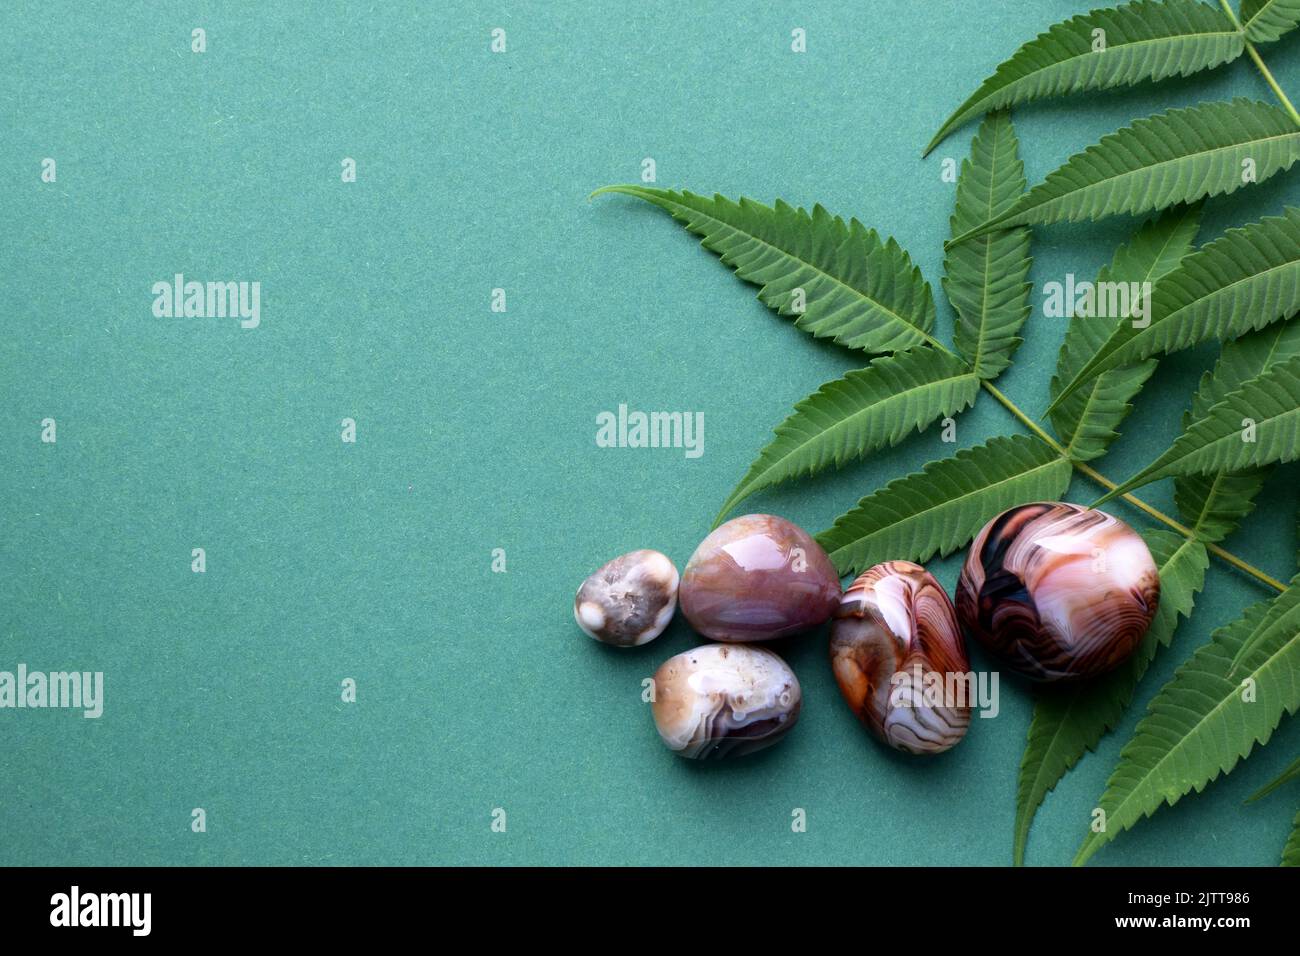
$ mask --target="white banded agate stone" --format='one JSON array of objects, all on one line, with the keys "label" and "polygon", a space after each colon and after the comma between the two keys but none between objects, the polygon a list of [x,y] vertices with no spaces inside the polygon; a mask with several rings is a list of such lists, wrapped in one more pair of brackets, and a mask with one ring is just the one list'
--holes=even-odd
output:
[{"label": "white banded agate stone", "polygon": [[801,688],[795,674],[781,658],[770,651],[755,646],[718,644],[699,647],[670,658],[654,674],[653,716],[659,734],[666,746],[680,756],[693,759],[712,759],[752,753],[776,743],[796,724],[802,704]]}]

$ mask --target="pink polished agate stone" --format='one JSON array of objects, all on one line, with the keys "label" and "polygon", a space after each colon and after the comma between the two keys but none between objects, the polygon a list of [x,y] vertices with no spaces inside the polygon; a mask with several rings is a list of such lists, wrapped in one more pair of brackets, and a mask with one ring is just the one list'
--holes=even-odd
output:
[{"label": "pink polished agate stone", "polygon": [[759,514],[737,517],[717,528],[700,544],[686,565],[679,588],[679,607],[695,631],[711,639],[728,642],[747,642],[771,640],[811,630],[827,622],[838,607],[842,591],[837,573],[826,553],[809,534],[789,521],[776,516]]}]

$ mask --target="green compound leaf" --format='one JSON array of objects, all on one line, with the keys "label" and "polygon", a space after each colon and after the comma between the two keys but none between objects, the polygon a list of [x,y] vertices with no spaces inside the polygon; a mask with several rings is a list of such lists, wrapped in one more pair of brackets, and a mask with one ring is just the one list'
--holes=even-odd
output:
[{"label": "green compound leaf", "polygon": [[1300,356],[1269,365],[1261,374],[1248,380],[1186,429],[1165,454],[1099,500],[1099,504],[1141,485],[1172,475],[1210,475],[1294,460],[1300,456]]},{"label": "green compound leaf", "polygon": [[1226,63],[1240,56],[1244,49],[1243,37],[1222,10],[1193,0],[1167,0],[1163,2],[1139,2],[1112,9],[1098,9],[1057,24],[1019,48],[945,121],[925,150],[926,155],[957,126],[982,113],[1046,97],[1128,85],[1175,76],[1185,76]]},{"label": "green compound leaf", "polygon": [[1300,866],[1300,813],[1297,813],[1293,826],[1293,830],[1283,850],[1280,865],[1286,867],[1295,867]]},{"label": "green compound leaf", "polygon": [[1300,24],[1300,0],[1242,0],[1240,7],[1241,23],[1247,39],[1256,43],[1274,41]]},{"label": "green compound leaf", "polygon": [[920,348],[873,360],[866,368],[849,372],[842,378],[822,385],[818,391],[796,404],[794,413],[775,429],[776,437],[762,452],[725,502],[714,524],[720,522],[739,502],[760,489],[803,475],[811,475],[900,442],[906,435],[972,405],[979,389],[979,379],[958,357],[932,348]]},{"label": "green compound leaf", "polygon": [[1149,324],[1139,329],[1132,321],[1119,323],[1106,341],[1055,398],[1054,407],[1096,374],[1158,354],[1178,350],[1211,340],[1227,340],[1295,314],[1300,308],[1300,208],[1288,207],[1282,215],[1227,231],[1225,235],[1185,258],[1153,291]]},{"label": "green compound leaf", "polygon": [[[1082,865],[1102,846],[1166,803],[1172,805],[1193,789],[1199,792],[1222,773],[1227,773],[1258,744],[1265,744],[1283,716],[1300,708],[1300,587],[1294,579],[1286,592],[1271,600],[1250,607],[1239,620],[1220,630],[1183,665],[1153,699],[1121,757],[1098,804],[1105,813],[1105,830],[1087,833],[1075,859],[1075,865]],[[1243,643],[1254,641],[1238,679],[1227,676],[1234,656]]]},{"label": "green compound leaf", "polygon": [[[1132,409],[1130,403],[1155,369],[1156,361],[1150,360],[1115,368],[1096,377],[1052,409],[1051,421],[1072,460],[1087,461],[1100,457],[1118,436],[1116,429]],[[1111,263],[1098,273],[1097,289],[1104,283],[1153,283],[1174,269],[1191,250],[1200,222],[1199,205],[1179,207],[1144,225],[1129,242],[1118,249]],[[1073,315],[1058,357],[1057,369],[1049,387],[1053,398],[1059,394],[1062,383],[1070,381],[1107,339],[1116,319]]]},{"label": "green compound leaf", "polygon": [[[1229,535],[1254,508],[1254,500],[1270,472],[1270,468],[1258,468],[1236,473],[1221,473],[1213,475],[1180,476],[1175,479],[1175,502],[1181,518],[1202,541],[1217,542]],[[1203,376],[1191,408],[1184,416],[1184,428],[1205,417],[1212,407],[1273,364],[1300,355],[1300,322],[1278,323],[1225,344],[1215,368]]]},{"label": "green compound leaf", "polygon": [[604,187],[592,194],[619,193],[640,198],[665,210],[703,240],[701,245],[718,255],[741,279],[759,286],[759,300],[782,315],[797,315],[796,326],[812,335],[875,354],[902,350],[934,341],[928,334],[934,323],[935,307],[931,290],[905,251],[891,238],[885,241],[853,218],[848,223],[816,204],[811,213],[778,200],[773,208],[743,197],[737,202],[718,195],[708,198],[690,193],[628,184]]},{"label": "green compound leaf", "polygon": [[1215,195],[1232,193],[1247,182],[1260,182],[1290,167],[1300,156],[1300,129],[1282,109],[1263,102],[1238,99],[1228,102],[1214,102],[1171,111],[1134,122],[1074,156],[1030,190],[1006,212],[956,238],[950,244],[1008,227],[1068,221],[1094,220],[1121,213],[1139,214]]},{"label": "green compound leaf", "polygon": [[1069,484],[1072,469],[1069,463],[1038,438],[1018,434],[960,451],[955,456],[926,464],[921,471],[896,480],[860,501],[856,507],[838,518],[832,527],[816,537],[842,575],[855,574],[881,561],[900,559],[922,563],[937,553],[947,555],[969,541],[987,521],[1005,509],[1026,501],[1057,500]]},{"label": "green compound leaf", "polygon": [[1120,667],[1099,679],[1058,688],[1046,687],[1038,695],[1020,769],[1013,855],[1015,865],[1022,865],[1031,823],[1040,804],[1066,773],[1116,725],[1131,702],[1138,683],[1160,646],[1169,645],[1181,617],[1190,615],[1196,595],[1202,589],[1209,558],[1204,545],[1168,531],[1155,530],[1143,534],[1158,567],[1162,590],[1157,614],[1137,650]]},{"label": "green compound leaf", "polygon": [[[1030,230],[1021,228],[981,237],[951,249],[945,259],[944,290],[957,315],[954,337],[955,347],[982,379],[992,379],[1006,369],[1022,340],[1016,335],[1029,314]],[[1021,196],[1026,186],[1016,135],[1009,114],[995,111],[986,118],[972,143],[971,156],[963,162],[956,192],[955,209],[950,221],[952,234],[957,235],[1001,213]]]}]

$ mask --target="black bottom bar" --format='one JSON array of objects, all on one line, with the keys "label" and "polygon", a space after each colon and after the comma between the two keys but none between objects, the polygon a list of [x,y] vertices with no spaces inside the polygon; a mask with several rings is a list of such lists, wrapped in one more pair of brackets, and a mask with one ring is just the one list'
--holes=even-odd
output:
[{"label": "black bottom bar", "polygon": [[[728,914],[788,918],[794,928],[810,919],[839,921],[842,907],[852,921],[865,920],[875,941],[882,934],[918,940],[933,933],[935,945],[976,932],[1001,932],[1048,943],[1105,935],[1157,938],[1193,934],[1225,942],[1261,930],[1272,935],[1294,926],[1300,882],[1292,871],[1276,869],[1097,869],[1075,870],[950,869],[762,870],[650,869],[23,869],[0,870],[0,918],[7,942],[38,934],[48,939],[75,934],[81,944],[107,938],[213,942],[285,937],[300,942],[312,940],[407,938],[414,932],[470,930],[485,940],[522,926],[517,918],[549,912],[548,926],[564,919],[582,936],[611,921],[631,933],[669,917],[677,939],[684,921],[717,931],[718,907]],[[762,932],[757,921],[746,932]]]}]

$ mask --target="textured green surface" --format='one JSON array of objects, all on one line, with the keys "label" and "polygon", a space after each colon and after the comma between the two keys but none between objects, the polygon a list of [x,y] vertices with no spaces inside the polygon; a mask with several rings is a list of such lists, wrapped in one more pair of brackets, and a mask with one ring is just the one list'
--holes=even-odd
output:
[{"label": "textured green surface", "polygon": [[[0,863],[1004,863],[1010,860],[1017,770],[1032,706],[1026,687],[1006,674],[997,719],[977,720],[959,749],[929,762],[887,753],[866,736],[835,692],[821,635],[782,644],[806,691],[800,727],[776,749],[732,764],[692,766],[658,743],[639,682],[693,639],[681,621],[646,648],[620,652],[587,640],[571,621],[572,591],[603,560],[635,547],[659,547],[683,565],[725,497],[794,402],[862,361],[795,330],[659,211],[624,197],[585,198],[603,183],[637,181],[643,157],[656,159],[659,186],[825,207],[898,238],[937,289],[953,194],[941,164],[965,157],[974,123],[919,159],[940,121],[1021,42],[1087,3],[799,2],[776,9],[741,3],[611,6],[438,4],[344,5],[21,3],[0,32],[1,178],[6,236],[0,247],[0,667],[103,670],[107,701],[97,722],[65,711],[0,711]],[[1241,806],[1300,751],[1300,726],[1286,719],[1271,742],[1227,778],[1140,823],[1096,856],[1095,864],[1275,864],[1296,812],[1293,790]],[[1196,611],[1139,685],[1136,710],[1046,798],[1029,843],[1029,863],[1068,863],[1141,708],[1198,643],[1267,592],[1214,561]],[[1014,115],[1030,183],[1106,132],[1163,108],[1269,92],[1245,59],[1210,75],[1021,108]],[[1092,277],[1134,227],[1125,219],[1035,230],[1034,306],[1015,365],[997,383],[1037,417],[1066,323],[1040,314],[1042,283]],[[820,530],[869,491],[951,450],[935,428],[840,474],[762,493],[746,504]],[[1199,347],[1164,359],[1101,468],[1113,477],[1129,475],[1170,443],[1213,348]],[[233,319],[154,319],[150,286],[174,275],[262,282],[262,326],[243,331]],[[1232,546],[1283,580],[1294,571],[1294,464],[1277,469]],[[595,416],[618,408],[705,412],[705,451],[597,448]],[[1202,239],[1300,200],[1296,172],[1207,204]],[[961,447],[1017,431],[1013,420],[985,396],[957,421]],[[1262,51],[1283,85],[1300,93],[1300,42],[1286,38]],[[1172,510],[1169,481],[1143,489],[1153,503]],[[491,28],[507,29],[508,53],[489,53]],[[960,555],[931,565],[953,587]],[[192,27],[208,29],[208,53],[190,53]],[[789,52],[791,28],[807,29],[808,53]],[[357,444],[339,441],[341,418],[357,418]],[[358,182],[338,181],[343,156],[358,160]],[[44,417],[58,420],[58,444],[38,441]],[[207,548],[207,574],[190,573],[192,547]],[[358,703],[339,702],[342,678],[358,680]],[[949,339],[953,313],[940,300],[936,331]],[[208,833],[190,832],[191,808],[207,809]],[[58,159],[58,183],[39,182],[45,156]],[[507,289],[508,312],[490,312],[492,288]],[[794,807],[808,811],[807,833],[790,832]],[[507,832],[490,832],[494,807],[507,809]],[[1070,496],[1089,502],[1099,490],[1078,480]],[[496,547],[507,550],[507,574],[490,572]]]}]

